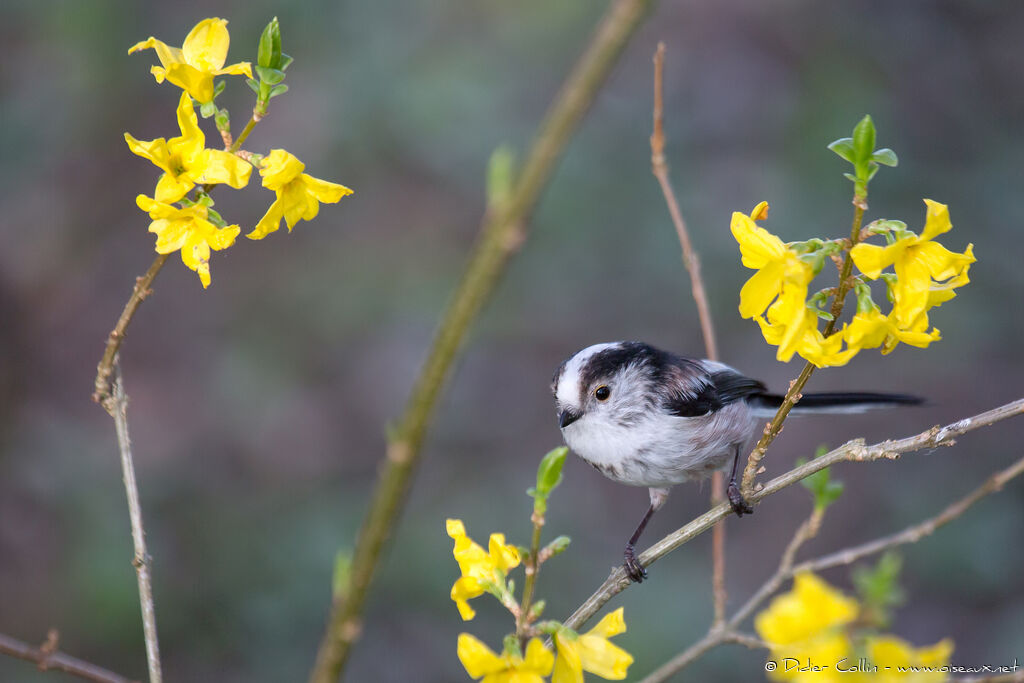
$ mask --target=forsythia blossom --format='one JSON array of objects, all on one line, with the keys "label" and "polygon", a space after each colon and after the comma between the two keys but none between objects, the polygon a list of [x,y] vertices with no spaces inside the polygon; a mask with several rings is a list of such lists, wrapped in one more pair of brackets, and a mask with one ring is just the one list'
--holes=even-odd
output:
[{"label": "forsythia blossom", "polygon": [[970,265],[975,262],[972,243],[963,253],[952,252],[932,239],[952,229],[947,205],[925,199],[927,210],[925,226],[920,236],[909,234],[884,247],[862,243],[852,247],[851,256],[856,266],[870,279],[877,279],[885,267],[893,265],[896,275],[896,283],[891,287],[894,303],[892,315],[893,321],[899,329],[923,332],[928,328],[927,310],[955,297],[954,289],[969,282],[968,273]]},{"label": "forsythia blossom", "polygon": [[219,228],[208,220],[208,207],[198,204],[185,208],[181,208],[157,201],[144,195],[138,195],[136,202],[140,209],[147,212],[152,220],[149,230],[157,235],[156,251],[161,254],[168,254],[180,250],[183,263],[198,274],[204,289],[210,284],[209,258],[211,250],[222,250],[232,245],[241,229],[236,225]]},{"label": "forsythia blossom", "polygon": [[757,321],[767,341],[778,347],[777,360],[788,361],[797,353],[819,366],[844,364],[848,358],[838,354],[843,339],[836,334],[826,340],[818,330],[816,313],[807,306],[808,286],[815,274],[814,267],[777,237],[755,223],[766,216],[769,204],[762,202],[748,215],[738,212],[732,214],[731,230],[740,247],[743,265],[758,271],[744,285],[740,293],[740,314],[745,318],[752,318]]},{"label": "forsythia blossom", "polygon": [[544,683],[544,677],[551,673],[554,657],[538,638],[533,638],[527,643],[525,657],[519,654],[505,652],[500,656],[491,651],[486,645],[470,634],[463,633],[458,636],[457,655],[471,678],[482,678],[481,683]]},{"label": "forsythia blossom", "polygon": [[563,629],[556,633],[555,638],[558,654],[551,683],[583,683],[583,670],[609,680],[621,680],[626,677],[628,668],[633,663],[633,657],[623,649],[609,642],[608,638],[626,632],[626,627],[623,617],[623,607],[606,615],[593,629],[586,633],[578,635],[567,629]]},{"label": "forsythia blossom", "polygon": [[792,591],[778,596],[755,619],[755,628],[758,634],[769,646],[771,659],[776,666],[768,675],[774,680],[802,683],[869,683],[873,682],[928,683],[945,680],[948,676],[940,671],[919,672],[900,670],[900,667],[932,667],[937,669],[948,664],[954,646],[948,639],[926,648],[916,649],[895,636],[869,633],[859,637],[852,629],[861,609],[857,601],[844,595],[812,573],[804,572],[795,577]]},{"label": "forsythia blossom", "polygon": [[181,136],[167,140],[160,138],[150,141],[140,141],[127,133],[123,136],[132,152],[149,160],[164,171],[156,187],[154,196],[157,202],[172,203],[178,201],[197,184],[227,184],[238,190],[247,185],[253,166],[238,157],[225,151],[205,148],[205,137],[198,125],[198,121],[189,94],[182,93],[177,110],[177,118]]},{"label": "forsythia blossom", "polygon": [[450,519],[446,522],[447,534],[455,540],[453,554],[459,565],[462,575],[451,588],[451,599],[455,601],[463,620],[471,620],[475,615],[475,611],[468,605],[468,600],[480,596],[485,592],[498,593],[506,590],[505,576],[509,570],[519,565],[520,561],[519,553],[514,546],[505,544],[504,535],[499,533],[491,534],[489,541],[489,553],[485,551],[467,536],[462,520]]},{"label": "forsythia blossom", "polygon": [[294,156],[282,149],[274,149],[261,163],[260,173],[263,178],[263,186],[276,192],[276,199],[263,217],[247,236],[252,239],[260,239],[279,229],[281,219],[285,219],[289,232],[299,220],[310,220],[318,214],[320,202],[335,203],[348,194],[352,194],[352,190],[342,185],[318,179],[302,172],[306,166]]},{"label": "forsythia blossom", "polygon": [[190,31],[181,48],[172,47],[153,37],[136,44],[129,49],[129,54],[142,49],[155,49],[162,66],[151,66],[151,72],[158,83],[167,80],[185,91],[201,104],[211,102],[214,97],[214,76],[228,74],[244,74],[252,78],[251,63],[241,62],[224,67],[227,55],[230,39],[226,26],[227,20],[216,18],[209,18],[200,22]]}]

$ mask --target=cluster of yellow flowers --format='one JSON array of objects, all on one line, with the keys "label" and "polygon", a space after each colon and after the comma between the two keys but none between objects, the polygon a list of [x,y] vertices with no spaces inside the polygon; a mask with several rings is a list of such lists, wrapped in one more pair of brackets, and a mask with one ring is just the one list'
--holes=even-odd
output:
[{"label": "cluster of yellow flowers", "polygon": [[[740,245],[743,266],[758,270],[741,288],[739,309],[742,317],[756,319],[767,342],[778,347],[777,360],[789,361],[795,353],[819,367],[844,365],[862,349],[881,347],[884,354],[892,351],[900,342],[921,348],[940,338],[939,329],[929,328],[928,310],[955,297],[955,289],[969,282],[968,269],[975,260],[971,245],[962,253],[951,252],[933,239],[952,229],[947,206],[927,199],[926,223],[920,237],[897,221],[879,221],[865,229],[868,235],[884,235],[888,244],[880,246],[859,242],[851,248],[848,242],[815,240],[788,244],[755,223],[766,217],[768,205],[763,201],[749,215],[734,211],[731,223],[732,234]],[[847,249],[860,274],[853,277],[858,306],[852,321],[825,337],[819,329],[819,318],[829,316],[814,305],[822,293],[808,297],[809,284],[821,269],[826,258]],[[893,309],[885,316],[872,299],[868,281],[880,278],[885,280]],[[882,273],[890,265],[895,273]]]},{"label": "cluster of yellow flowers", "polygon": [[[213,203],[207,192],[212,185],[223,184],[239,190],[248,184],[253,167],[259,169],[263,186],[275,192],[277,198],[247,237],[259,240],[278,229],[283,217],[289,230],[300,220],[310,220],[317,215],[320,202],[335,203],[353,191],[344,186],[314,178],[304,173],[304,164],[284,149],[274,149],[266,156],[239,151],[237,143],[224,150],[208,149],[194,109],[195,102],[204,107],[212,106],[220,85],[215,86],[214,77],[220,75],[253,75],[250,62],[241,62],[225,67],[230,38],[224,19],[210,18],[202,21],[191,30],[181,48],[172,47],[152,37],[133,46],[128,52],[154,48],[162,66],[152,66],[151,72],[159,84],[165,80],[183,89],[177,108],[177,119],[181,136],[142,141],[125,132],[125,140],[133,153],[149,160],[163,172],[151,197],[139,194],[135,203],[153,219],[148,230],[157,235],[156,252],[165,255],[180,250],[183,263],[198,274],[204,288],[210,284],[209,258],[211,250],[222,250],[232,245],[240,232],[239,225],[228,225],[212,207]],[[192,201],[185,196],[196,186],[201,186],[197,197]]]},{"label": "cluster of yellow flowers", "polygon": [[[581,635],[555,621],[540,622],[535,631],[553,636],[557,650],[557,657],[544,644],[540,637],[530,636],[523,649],[516,637],[507,638],[500,656],[471,634],[463,633],[458,636],[457,654],[470,677],[489,683],[542,683],[550,674],[552,683],[582,683],[584,670],[609,680],[623,680],[634,658],[626,651],[610,642],[609,638],[626,631],[622,607],[608,614],[590,631]],[[508,572],[521,564],[520,552],[516,547],[506,544],[504,534],[491,534],[487,551],[468,537],[461,519],[448,519],[446,525],[448,535],[455,540],[453,553],[462,573],[451,588],[451,596],[464,620],[471,620],[476,614],[467,601],[486,593],[491,594],[512,611],[518,610]]]},{"label": "cluster of yellow flowers", "polygon": [[770,665],[766,666],[772,680],[802,683],[858,683],[869,681],[880,683],[926,683],[946,680],[949,674],[941,669],[948,666],[954,646],[948,638],[928,647],[916,648],[894,635],[857,631],[861,608],[856,600],[845,595],[814,574],[806,572],[795,577],[792,591],[776,597],[767,609],[758,614],[755,620],[755,630],[770,648]]}]

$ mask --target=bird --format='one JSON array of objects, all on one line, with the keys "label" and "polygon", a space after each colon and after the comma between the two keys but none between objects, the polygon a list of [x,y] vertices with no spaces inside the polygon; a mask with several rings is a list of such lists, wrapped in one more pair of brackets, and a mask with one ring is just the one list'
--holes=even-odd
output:
[{"label": "bird", "polygon": [[[751,444],[760,418],[773,416],[785,397],[768,392],[766,385],[718,361],[685,358],[636,340],[593,344],[571,355],[556,369],[551,384],[561,435],[571,451],[609,478],[619,483],[649,488],[650,506],[624,548],[623,567],[631,580],[640,583],[648,574],[636,556],[635,546],[653,514],[664,504],[673,485],[703,478],[733,462],[727,492],[733,511],[741,517],[754,511],[742,495],[736,478],[740,453]],[[860,392],[804,393],[791,413],[859,413],[869,409],[922,404],[922,398],[901,394]]]}]

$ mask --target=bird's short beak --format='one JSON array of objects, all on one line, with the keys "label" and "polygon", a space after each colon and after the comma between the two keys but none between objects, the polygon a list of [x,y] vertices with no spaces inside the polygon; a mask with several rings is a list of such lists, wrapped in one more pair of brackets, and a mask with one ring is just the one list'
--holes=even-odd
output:
[{"label": "bird's short beak", "polygon": [[559,415],[559,427],[563,429],[577,420],[582,417],[582,413],[569,409],[564,409]]}]

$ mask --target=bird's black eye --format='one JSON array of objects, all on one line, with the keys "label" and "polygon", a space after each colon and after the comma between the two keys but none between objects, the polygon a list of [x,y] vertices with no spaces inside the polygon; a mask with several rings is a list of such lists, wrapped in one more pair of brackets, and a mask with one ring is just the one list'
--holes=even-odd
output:
[{"label": "bird's black eye", "polygon": [[595,397],[600,401],[606,401],[610,396],[611,392],[608,386],[602,385],[597,388],[594,393]]}]

